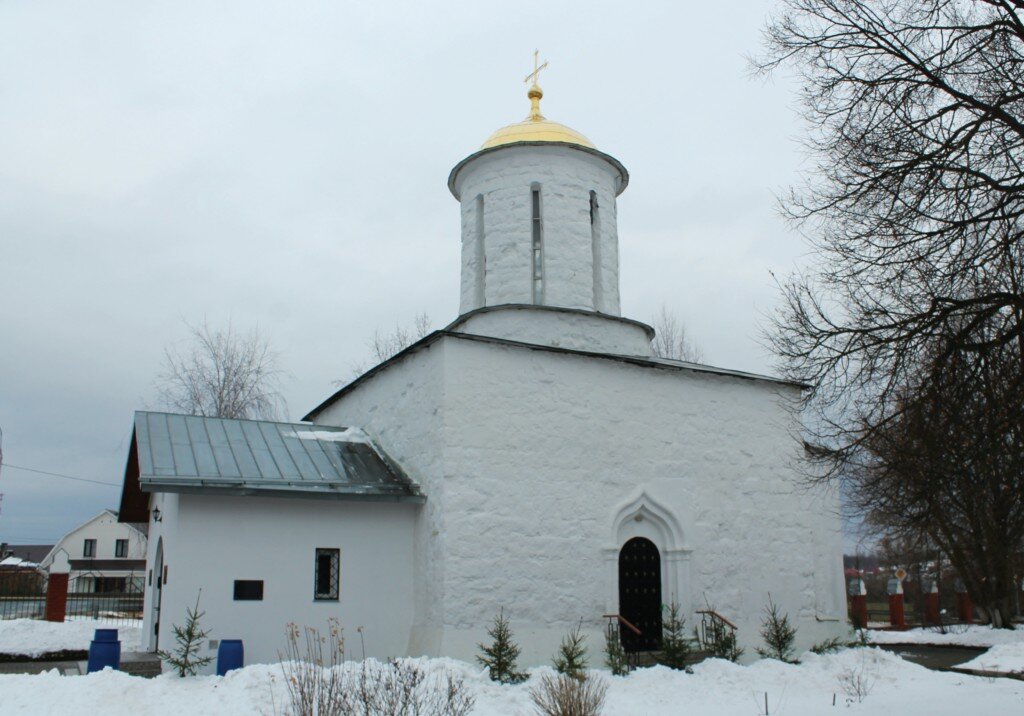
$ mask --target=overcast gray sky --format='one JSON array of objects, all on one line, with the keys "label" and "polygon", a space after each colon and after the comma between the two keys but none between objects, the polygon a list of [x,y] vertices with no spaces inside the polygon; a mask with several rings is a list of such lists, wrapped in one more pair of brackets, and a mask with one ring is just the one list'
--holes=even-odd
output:
[{"label": "overcast gray sky", "polygon": [[650,321],[663,303],[682,318],[710,364],[765,373],[773,363],[758,342],[759,325],[778,299],[768,271],[790,272],[805,249],[776,212],[774,195],[795,181],[801,157],[794,88],[785,77],[750,79],[745,56],[757,52],[771,0],[728,2],[341,2],[185,2],[8,0],[0,4],[0,411],[5,469],[0,474],[0,542],[51,542],[104,507],[117,507],[119,488],[79,483],[14,469],[12,465],[119,483],[123,476],[133,409],[155,406],[154,382],[166,344],[185,340],[186,322],[260,329],[281,353],[290,418],[299,419],[367,356],[367,338],[425,311],[439,328],[458,314],[459,210],[446,188],[447,172],[497,128],[526,117],[525,84],[535,46],[551,66],[542,75],[545,116],[575,128],[628,167],[632,181],[619,201],[622,315]]}]

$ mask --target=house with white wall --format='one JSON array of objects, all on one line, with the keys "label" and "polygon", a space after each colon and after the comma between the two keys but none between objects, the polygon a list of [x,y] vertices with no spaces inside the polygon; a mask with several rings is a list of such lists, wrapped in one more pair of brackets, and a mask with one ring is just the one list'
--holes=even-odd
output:
[{"label": "house with white wall", "polygon": [[147,550],[147,537],[143,528],[119,521],[117,513],[108,508],[63,536],[40,562],[40,567],[49,573],[69,573],[69,590],[79,593],[96,593],[125,592],[130,583],[140,589],[145,578],[145,562]]}]

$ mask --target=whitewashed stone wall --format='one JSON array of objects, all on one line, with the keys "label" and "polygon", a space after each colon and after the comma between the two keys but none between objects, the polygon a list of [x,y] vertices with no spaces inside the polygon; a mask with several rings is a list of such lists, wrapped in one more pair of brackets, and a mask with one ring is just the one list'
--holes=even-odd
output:
[{"label": "whitewashed stone wall", "polygon": [[[793,436],[775,384],[677,370],[644,368],[605,360],[453,340],[446,349],[447,482],[444,509],[449,515],[444,608],[448,654],[466,656],[497,609],[504,605],[520,631],[531,635],[523,654],[532,662],[548,660],[563,632],[581,616],[593,630],[591,644],[600,645],[600,614],[617,611],[617,553],[630,534],[615,517],[633,519],[644,502],[652,539],[675,566],[663,562],[663,599],[675,594],[690,616],[708,600],[740,626],[740,642],[752,648],[768,593],[797,620],[801,646],[845,631],[839,531],[835,497],[799,490],[794,466],[802,448]],[[656,524],[663,511],[674,524]]]},{"label": "whitewashed stone wall", "polygon": [[442,595],[444,590],[447,521],[443,509],[446,490],[444,452],[447,441],[444,423],[444,372],[443,355],[447,344],[437,342],[408,357],[399,364],[370,377],[319,415],[314,422],[319,424],[360,427],[420,485],[428,500],[418,508],[414,533],[415,553],[415,621],[403,654],[439,654],[442,629]]},{"label": "whitewashed stone wall", "polygon": [[[543,305],[582,308],[619,316],[619,263],[615,197],[622,187],[618,168],[595,153],[576,148],[554,145],[513,145],[482,154],[460,168],[453,184],[462,209],[462,271],[461,314],[480,307],[511,303],[534,303],[533,290],[532,188],[540,187],[543,231]],[[598,207],[598,237],[595,251],[591,212],[591,191],[596,192]]]},{"label": "whitewashed stone wall", "polygon": [[650,356],[652,330],[643,324],[592,312],[559,310],[548,307],[521,306],[506,306],[465,315],[447,328],[462,333],[494,337],[547,346],[632,356]]},{"label": "whitewashed stone wall", "polygon": [[604,359],[502,346],[451,337],[366,380],[317,419],[332,425],[361,425],[423,486],[428,497],[416,528],[416,617],[408,654],[439,654],[472,660],[494,614],[503,606],[510,615],[527,664],[547,663],[566,629],[583,617],[595,654],[602,646],[602,614],[617,611],[617,555],[630,536],[648,536],[663,555],[663,598],[679,600],[693,625],[705,599],[740,626],[740,640],[751,655],[768,592],[798,622],[800,646],[846,631],[836,496],[799,490],[795,465],[802,446],[792,437],[790,417],[780,406],[780,392],[796,390],[772,383],[665,368],[641,367]]}]

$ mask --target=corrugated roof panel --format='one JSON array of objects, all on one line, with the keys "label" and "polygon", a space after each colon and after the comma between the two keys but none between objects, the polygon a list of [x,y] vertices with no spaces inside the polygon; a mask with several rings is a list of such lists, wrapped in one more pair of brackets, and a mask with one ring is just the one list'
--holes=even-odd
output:
[{"label": "corrugated roof panel", "polygon": [[[299,438],[298,442],[302,445],[314,465],[317,475],[322,479],[332,479],[339,475],[338,471],[325,453],[324,444],[319,440],[315,439],[315,434],[311,431],[296,430],[296,434]],[[343,477],[345,473],[340,473]]]},{"label": "corrugated roof panel", "polygon": [[143,414],[137,414],[135,420],[135,436],[140,473],[145,474],[154,474],[154,469],[151,450],[150,434],[147,417]]},{"label": "corrugated roof panel", "polygon": [[320,472],[308,453],[303,444],[306,441],[298,438],[296,430],[292,428],[283,430],[278,426],[278,433],[282,441],[292,458],[298,468],[300,476],[304,479],[314,479],[320,475]]},{"label": "corrugated roof panel", "polygon": [[167,422],[176,474],[198,474],[197,468],[192,449],[192,445],[185,421],[185,416],[179,415],[168,415]]},{"label": "corrugated roof panel", "polygon": [[252,421],[237,421],[246,437],[250,450],[257,465],[260,477],[266,479],[273,479],[282,477],[282,473],[278,467],[257,423]]},{"label": "corrugated roof panel", "polygon": [[242,476],[252,478],[261,476],[261,472],[253,455],[252,449],[239,422],[240,421],[222,421],[233,456]]},{"label": "corrugated roof panel", "polygon": [[150,415],[149,423],[150,443],[153,465],[153,471],[155,475],[176,475],[176,471],[167,423],[167,415],[163,414]]},{"label": "corrugated roof panel", "polygon": [[224,428],[223,421],[219,419],[207,420],[207,430],[220,477],[242,477],[236,463]]},{"label": "corrugated roof panel", "polygon": [[135,448],[139,456],[139,483],[144,490],[249,495],[257,494],[276,495],[298,494],[343,499],[379,499],[421,502],[423,498],[417,487],[355,428],[346,429],[298,424],[237,420],[140,412],[136,414]]},{"label": "corrugated roof panel", "polygon": [[219,472],[207,430],[205,419],[197,416],[187,416],[185,420],[190,440],[192,441],[192,449],[197,468],[197,475],[201,477],[214,477],[219,476]]},{"label": "corrugated roof panel", "polygon": [[301,478],[299,468],[294,461],[279,432],[274,424],[263,422],[256,423],[281,473],[283,478]]}]

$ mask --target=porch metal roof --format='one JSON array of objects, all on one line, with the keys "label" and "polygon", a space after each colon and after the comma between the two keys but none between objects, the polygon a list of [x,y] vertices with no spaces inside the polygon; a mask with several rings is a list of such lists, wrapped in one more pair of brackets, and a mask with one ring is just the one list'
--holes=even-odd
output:
[{"label": "porch metal roof", "polygon": [[423,501],[419,488],[382,452],[377,449],[360,429],[252,420],[241,420],[140,411],[135,413],[134,448],[137,452],[138,484],[143,492],[202,492],[232,494],[294,495],[343,499]]}]

